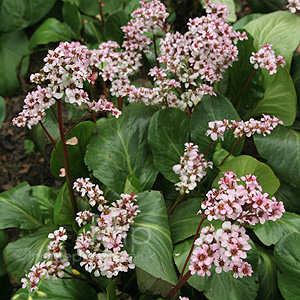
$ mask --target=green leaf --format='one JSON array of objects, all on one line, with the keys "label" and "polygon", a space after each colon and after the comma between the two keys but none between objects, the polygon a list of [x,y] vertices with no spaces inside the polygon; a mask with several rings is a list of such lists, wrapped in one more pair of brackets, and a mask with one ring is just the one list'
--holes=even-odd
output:
[{"label": "green leaf", "polygon": [[300,298],[300,254],[299,250],[300,244],[300,233],[292,233],[282,237],[279,241],[275,246],[274,251],[274,258],[276,263],[281,271],[278,275],[278,283],[280,291],[284,298],[291,300],[296,300]]},{"label": "green leaf", "polygon": [[122,10],[114,13],[107,18],[105,26],[105,35],[108,40],[112,40],[117,41],[119,45],[121,45],[123,40],[124,33],[121,28],[123,26],[127,25],[128,21],[129,21],[126,13]]},{"label": "green leaf", "polygon": [[6,236],[6,234],[4,230],[0,230],[0,277],[6,274],[7,273],[5,263],[4,265],[3,254],[3,250],[8,243],[9,241]]},{"label": "green leaf", "polygon": [[215,167],[219,167],[219,166],[226,157],[228,158],[226,160],[226,161],[230,161],[231,159],[235,158],[232,154],[227,157],[228,154],[229,154],[229,152],[222,148],[218,146],[216,147],[216,151],[213,153],[212,160]]},{"label": "green leaf", "polygon": [[[68,280],[58,278],[57,281],[54,282],[51,277],[48,279],[44,279],[40,286],[38,290],[46,294],[46,300],[90,300],[97,300],[97,293],[88,283],[77,280],[76,279]],[[18,300],[28,300],[29,295],[28,290],[20,288],[15,295],[19,295]],[[35,300],[41,300],[42,298],[35,293],[32,297]]]},{"label": "green leaf", "polygon": [[9,32],[22,29],[30,26],[36,23],[42,19],[52,8],[57,0],[46,0],[48,1],[40,0],[2,0],[0,7],[0,17],[1,21],[0,26],[0,32]]},{"label": "green leaf", "polygon": [[54,231],[56,227],[52,226],[45,226],[40,228],[35,232],[27,235],[21,238],[14,242],[9,243],[4,250],[4,259],[7,266],[7,270],[16,281],[20,282],[21,278],[26,274],[33,265],[44,260],[42,255],[46,252],[46,248],[49,243],[48,234]]},{"label": "green leaf", "polygon": [[179,204],[169,218],[169,222],[172,239],[174,244],[187,238],[195,234],[201,219],[201,215],[197,214],[201,207],[201,198],[195,199],[190,199]]},{"label": "green leaf", "polygon": [[236,30],[241,29],[247,24],[251,21],[258,18],[263,15],[260,13],[252,13],[254,14],[250,14],[243,17],[233,24],[233,29]]},{"label": "green leaf", "polygon": [[157,278],[137,267],[136,270],[137,283],[139,288],[139,291],[142,293],[151,292],[152,294],[166,296],[172,288],[172,284],[165,281],[159,278]]},{"label": "green leaf", "polygon": [[254,38],[254,45],[257,51],[266,43],[273,44],[273,48],[277,56],[278,55],[282,55],[285,59],[287,63],[287,67],[289,70],[293,53],[297,47],[300,41],[300,37],[298,34],[300,30],[300,19],[297,15],[284,11],[279,11],[265,15],[250,22],[244,27]]},{"label": "green leaf", "polygon": [[52,188],[45,186],[40,185],[42,186],[33,186],[32,189],[32,194],[33,198],[37,199],[39,203],[39,208],[45,224],[52,222],[53,222],[53,217],[55,201],[57,196],[57,192]]},{"label": "green leaf", "polygon": [[[84,162],[84,158],[87,146],[92,138],[95,127],[94,123],[90,121],[86,121],[81,123],[76,126],[67,134],[66,139],[68,140],[75,136],[78,140],[78,145],[67,145],[69,156],[71,175],[72,179],[75,180],[80,177],[89,177],[89,172]],[[53,175],[59,178],[60,169],[64,167],[63,166],[57,155],[56,151],[53,149],[51,156],[50,165],[50,169]],[[63,150],[61,140],[57,143],[56,147],[62,159],[64,159]]]},{"label": "green leaf", "polygon": [[128,0],[103,0],[102,2],[104,3],[103,10],[103,14],[106,15],[106,14],[110,15],[117,11],[122,10],[123,10],[124,4],[127,4]]},{"label": "green leaf", "polygon": [[[187,281],[190,285],[200,291],[204,291],[207,299],[214,300],[254,300],[256,297],[258,288],[256,271],[253,273],[251,277],[246,276],[246,277],[235,279],[232,274],[232,271],[227,273],[223,272],[220,274],[215,273],[214,267],[212,267],[210,277],[206,276],[202,277],[195,274]],[[176,245],[174,249],[174,259],[179,271],[181,271],[192,245],[192,238]],[[255,270],[258,260],[258,256],[256,248],[253,242],[250,240],[251,250],[247,251],[247,260]]]},{"label": "green leaf", "polygon": [[138,195],[137,202],[140,212],[131,226],[126,241],[126,249],[133,257],[133,263],[139,268],[155,277],[163,280],[172,284],[177,284],[177,277],[172,258],[172,251],[173,247],[168,222],[168,218],[164,200],[158,191],[147,191]]},{"label": "green leaf", "polygon": [[48,18],[38,27],[31,37],[29,43],[29,47],[32,51],[37,45],[41,45],[51,43],[49,42],[67,41],[71,41],[70,33],[67,29],[66,25],[54,18]]},{"label": "green leaf", "polygon": [[286,1],[284,0],[262,0],[258,1],[254,0],[247,0],[247,2],[252,12],[255,12],[266,13],[278,10],[285,8],[286,5]]},{"label": "green leaf", "polygon": [[[272,195],[276,192],[279,187],[279,181],[274,174],[271,168],[265,164],[261,162],[250,156],[242,155],[231,160],[227,162],[219,168],[221,172],[225,172],[229,171],[235,172],[239,179],[242,175],[243,176],[251,174],[256,176],[258,182],[261,186],[264,193],[268,193]],[[219,173],[212,186],[217,186],[217,182],[218,182],[220,178],[224,176],[222,173]]]},{"label": "green leaf", "polygon": [[71,201],[69,194],[67,183],[66,182],[60,190],[55,203],[54,211],[54,215],[53,219],[55,224],[61,225],[68,224],[72,224],[74,221],[74,213]]},{"label": "green leaf", "polygon": [[26,132],[27,136],[34,144],[44,157],[48,160],[49,160],[45,150],[46,146],[45,132],[44,131],[40,124],[36,125],[38,126],[33,126],[29,131],[29,128]]},{"label": "green leaf", "polygon": [[0,64],[1,68],[0,79],[0,94],[4,96],[4,95],[11,96],[19,86],[19,81],[17,76],[18,72],[19,65],[23,56],[28,53],[28,41],[26,35],[23,31],[19,31],[6,34],[0,34]]},{"label": "green leaf", "polygon": [[66,23],[67,23],[74,32],[77,38],[78,37],[80,36],[80,31],[82,27],[82,23],[81,16],[78,9],[76,5],[73,5],[67,2],[63,4],[62,12],[64,21]]},{"label": "green leaf", "polygon": [[290,185],[283,181],[280,181],[280,186],[274,196],[275,196],[278,201],[282,201],[284,205],[286,211],[292,212],[300,214],[300,200],[299,202],[300,196],[300,189],[294,187]]},{"label": "green leaf", "polygon": [[80,11],[84,13],[85,14],[92,16],[97,16],[95,15],[99,14],[99,1],[97,0],[79,0],[79,5]]},{"label": "green leaf", "polygon": [[[248,40],[238,42],[239,57],[238,61],[234,62],[231,68],[228,69],[228,88],[225,96],[235,105],[241,92],[249,78],[254,71],[253,65],[250,62],[250,57],[255,50],[253,44],[253,40],[252,36],[248,34]],[[247,87],[243,93],[236,106],[238,111],[244,113],[246,109],[252,108],[259,100],[263,98],[264,94],[263,79],[261,69],[258,69],[255,73]]]},{"label": "green leaf", "polygon": [[271,133],[271,135],[265,137],[259,136],[254,136],[254,140],[258,151],[262,158],[266,159],[267,162],[278,176],[293,186],[298,187],[299,189],[300,177],[300,133],[296,131],[283,127],[279,127]]},{"label": "green leaf", "polygon": [[162,173],[165,178],[174,183],[179,181],[178,177],[180,177],[173,172],[173,166],[180,163],[180,158],[184,152],[184,144],[188,142],[190,121],[186,114],[180,110],[175,108],[169,108],[162,110],[155,113],[150,123],[148,140],[152,151],[154,164],[158,170]]},{"label": "green leaf", "polygon": [[271,251],[264,248],[260,246],[256,245],[258,252],[258,259],[259,257],[257,272],[258,272],[259,288],[258,295],[256,299],[259,300],[267,300],[282,299],[282,298],[278,289],[277,282],[277,267],[274,260],[273,254]]},{"label": "green leaf", "polygon": [[86,35],[86,38],[89,44],[93,44],[97,45],[105,41],[104,36],[103,38],[101,24],[99,21],[100,20],[95,20],[91,17],[89,17],[84,15],[80,16],[82,17],[85,35]]},{"label": "green leaf", "polygon": [[299,54],[294,56],[292,61],[291,72],[290,72],[292,77],[296,92],[298,101],[297,108],[297,117],[299,117],[300,115],[300,56]]},{"label": "green leaf", "polygon": [[141,185],[138,179],[139,178],[136,178],[134,174],[130,174],[129,176],[128,174],[125,184],[124,193],[127,194],[131,194],[133,191],[136,195],[137,194],[143,191],[142,190]]},{"label": "green leaf", "polygon": [[97,127],[97,134],[92,139],[87,149],[85,161],[90,170],[93,171],[94,176],[101,181],[108,187],[120,194],[124,191],[126,181],[128,175],[133,174],[139,179],[141,186],[143,190],[150,189],[154,182],[157,175],[157,171],[154,166],[151,152],[147,139],[148,128],[150,120],[154,112],[151,108],[138,104],[134,104],[129,105],[118,119],[111,119]]},{"label": "green leaf", "polygon": [[[211,141],[210,137],[205,136],[205,134],[209,128],[208,123],[212,121],[228,119],[229,120],[241,120],[235,109],[231,103],[228,99],[221,95],[215,96],[204,96],[200,102],[197,105],[192,115],[191,120],[191,141],[199,146],[199,152],[204,153],[208,147]],[[206,160],[211,160],[212,156],[215,151],[217,145],[220,143],[221,147],[230,152],[238,140],[233,136],[232,130],[224,134],[224,141],[214,141],[211,146],[205,157]],[[236,148],[233,153],[234,157],[235,156],[239,155],[243,147],[243,140]]]},{"label": "green leaf", "polygon": [[251,117],[260,116],[264,114],[274,115],[282,120],[285,126],[289,126],[293,124],[296,116],[296,108],[297,98],[293,82],[291,77],[286,69],[279,67],[274,75],[269,75],[267,70],[261,70],[264,78],[264,84],[265,92],[264,96],[257,104],[253,109],[249,110],[245,117],[246,119]]},{"label": "green leaf", "polygon": [[31,196],[32,189],[26,181],[13,188],[0,194],[0,229],[15,227],[23,229],[31,229],[39,227],[43,225],[42,221],[42,217],[40,212],[38,200]]},{"label": "green leaf", "polygon": [[300,233],[300,216],[296,214],[288,212],[285,212],[281,218],[274,221],[268,221],[264,224],[259,224],[255,225],[253,229],[256,235],[257,235],[261,242],[268,246],[272,245],[277,243],[281,237],[289,233],[295,232]]},{"label": "green leaf", "polygon": [[[228,21],[231,22],[235,22],[237,19],[237,17],[235,13],[235,2],[232,0],[212,0],[213,3],[218,2],[226,5],[229,9],[229,14]],[[206,3],[200,0],[202,7],[206,4]]]},{"label": "green leaf", "polygon": [[0,131],[1,129],[6,116],[6,105],[3,97],[0,96]]}]

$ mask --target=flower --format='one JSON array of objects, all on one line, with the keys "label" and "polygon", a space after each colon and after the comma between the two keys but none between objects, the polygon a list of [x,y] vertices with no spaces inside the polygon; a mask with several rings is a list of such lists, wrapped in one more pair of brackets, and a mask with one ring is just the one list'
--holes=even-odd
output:
[{"label": "flower", "polygon": [[286,6],[290,11],[292,13],[297,13],[295,12],[300,11],[300,0],[288,0],[288,5]]}]

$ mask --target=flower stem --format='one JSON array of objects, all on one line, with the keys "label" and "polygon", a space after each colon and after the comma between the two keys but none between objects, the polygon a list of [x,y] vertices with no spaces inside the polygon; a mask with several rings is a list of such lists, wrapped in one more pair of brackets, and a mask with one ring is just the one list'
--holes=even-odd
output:
[{"label": "flower stem", "polygon": [[64,157],[64,166],[66,174],[66,178],[70,197],[74,213],[74,215],[76,214],[78,210],[73,190],[73,184],[71,176],[70,166],[69,157],[66,141],[66,137],[64,133],[63,123],[62,112],[62,108],[61,99],[57,100],[57,108],[59,124],[59,128],[62,145],[63,149]]},{"label": "flower stem", "polygon": [[203,157],[205,157],[205,156],[209,150],[213,142],[213,140],[211,140],[209,145],[206,150]]},{"label": "flower stem", "polygon": [[222,161],[219,166],[219,167],[223,165],[223,164],[226,160],[233,152],[238,145],[245,137],[245,136],[243,137],[238,139],[238,140],[234,146],[224,159]]},{"label": "flower stem", "polygon": [[186,267],[189,261],[194,248],[194,244],[198,236],[203,222],[206,218],[206,216],[202,216],[202,217],[199,224],[195,235],[194,238],[192,245],[187,258],[186,260],[183,268],[180,275],[179,280],[181,279],[184,273]]},{"label": "flower stem", "polygon": [[160,67],[160,65],[158,60],[157,45],[156,40],[156,36],[157,35],[153,34],[154,51],[155,52],[156,64],[159,69]]},{"label": "flower stem", "polygon": [[183,200],[184,196],[184,194],[182,195],[179,194],[175,202],[171,208],[169,210],[167,214],[170,215],[178,204],[179,202]]},{"label": "flower stem", "polygon": [[238,97],[234,105],[234,107],[236,107],[240,99],[244,92],[251,80],[257,70],[258,69],[254,69],[254,70],[251,74],[243,88]]},{"label": "flower stem", "polygon": [[169,293],[164,299],[166,300],[170,300],[179,290],[188,279],[192,276],[189,270],[181,279],[179,279],[178,283],[175,285]]}]

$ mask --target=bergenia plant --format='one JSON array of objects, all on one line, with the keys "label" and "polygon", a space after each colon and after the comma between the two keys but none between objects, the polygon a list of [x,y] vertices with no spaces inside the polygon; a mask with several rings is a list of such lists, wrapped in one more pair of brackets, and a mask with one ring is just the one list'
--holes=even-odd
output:
[{"label": "bergenia plant", "polygon": [[[299,90],[299,56],[292,57],[299,43],[300,20],[296,13],[300,4],[296,1],[288,1],[284,10],[264,15],[252,14],[234,23],[235,13],[234,1],[202,1],[202,15],[187,20],[185,32],[174,31],[168,21],[170,11],[158,0],[142,0],[127,19],[125,11],[118,11],[107,17],[105,8],[108,2],[98,1],[103,39],[99,45],[86,45],[77,41],[63,41],[54,49],[49,50],[41,70],[29,77],[38,86],[25,97],[23,109],[13,120],[14,125],[31,129],[42,128],[53,147],[50,162],[51,172],[63,183],[60,189],[23,183],[0,195],[0,229],[16,227],[21,229],[20,238],[4,247],[4,261],[8,272],[19,288],[12,299],[37,299],[44,296],[53,299],[202,299],[243,300],[266,299],[298,299],[300,295],[298,273],[293,266],[299,264],[300,257],[296,247],[300,245],[299,222],[300,204],[294,199],[300,194],[299,125],[296,116],[297,96],[294,85]],[[112,20],[119,20],[123,39],[107,40],[105,35]],[[53,119],[59,132],[58,141],[53,134]],[[78,119],[68,119],[72,111],[77,113]],[[77,8],[84,10],[82,2]]]}]

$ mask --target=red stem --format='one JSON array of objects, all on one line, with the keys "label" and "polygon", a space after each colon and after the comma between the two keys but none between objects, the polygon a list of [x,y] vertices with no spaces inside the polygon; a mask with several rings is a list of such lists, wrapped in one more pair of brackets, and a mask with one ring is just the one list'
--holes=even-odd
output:
[{"label": "red stem", "polygon": [[64,163],[61,157],[57,148],[56,149],[56,144],[54,140],[50,134],[44,126],[42,122],[40,120],[39,122],[42,128],[46,134],[55,150],[58,156],[58,157],[64,167]]},{"label": "red stem", "polygon": [[181,279],[179,279],[178,283],[175,285],[169,293],[164,299],[166,300],[170,300],[179,290],[188,279],[192,276],[189,270]]},{"label": "red stem", "polygon": [[159,69],[160,67],[160,65],[158,60],[156,59],[158,59],[157,46],[156,40],[156,36],[157,35],[153,34],[154,51],[155,52],[156,64]]},{"label": "red stem", "polygon": [[209,150],[213,142],[213,140],[211,140],[211,141],[205,152],[203,157],[205,157],[205,156]]},{"label": "red stem", "polygon": [[246,88],[251,80],[253,76],[257,70],[258,69],[254,69],[254,70],[251,74],[243,88],[238,97],[234,105],[234,107],[236,107],[238,103]]},{"label": "red stem", "polygon": [[191,114],[190,109],[187,105],[187,111],[189,119],[191,119]]},{"label": "red stem", "polygon": [[220,167],[233,152],[238,145],[245,137],[245,136],[243,137],[238,139],[238,140],[234,146],[224,159],[222,161],[219,166]]},{"label": "red stem", "polygon": [[185,262],[184,266],[181,272],[179,279],[181,279],[185,270],[186,267],[188,263],[194,248],[194,244],[198,236],[203,222],[206,218],[206,216],[202,216],[201,220],[199,224],[195,235],[194,238],[192,245],[187,258]]},{"label": "red stem", "polygon": [[66,178],[70,197],[74,213],[75,214],[76,214],[78,210],[73,190],[73,182],[71,176],[70,166],[69,157],[66,141],[66,137],[64,133],[63,119],[62,116],[62,108],[61,99],[57,100],[57,108],[59,124],[59,128],[62,145],[63,149],[64,157],[64,162],[65,162],[64,166],[66,174]]},{"label": "red stem", "polygon": [[87,278],[83,278],[78,276],[75,276],[71,273],[65,270],[63,271],[72,277],[62,277],[62,279],[75,279],[86,282],[90,283],[96,286],[102,290],[103,290],[103,287],[95,281],[92,280]]}]

